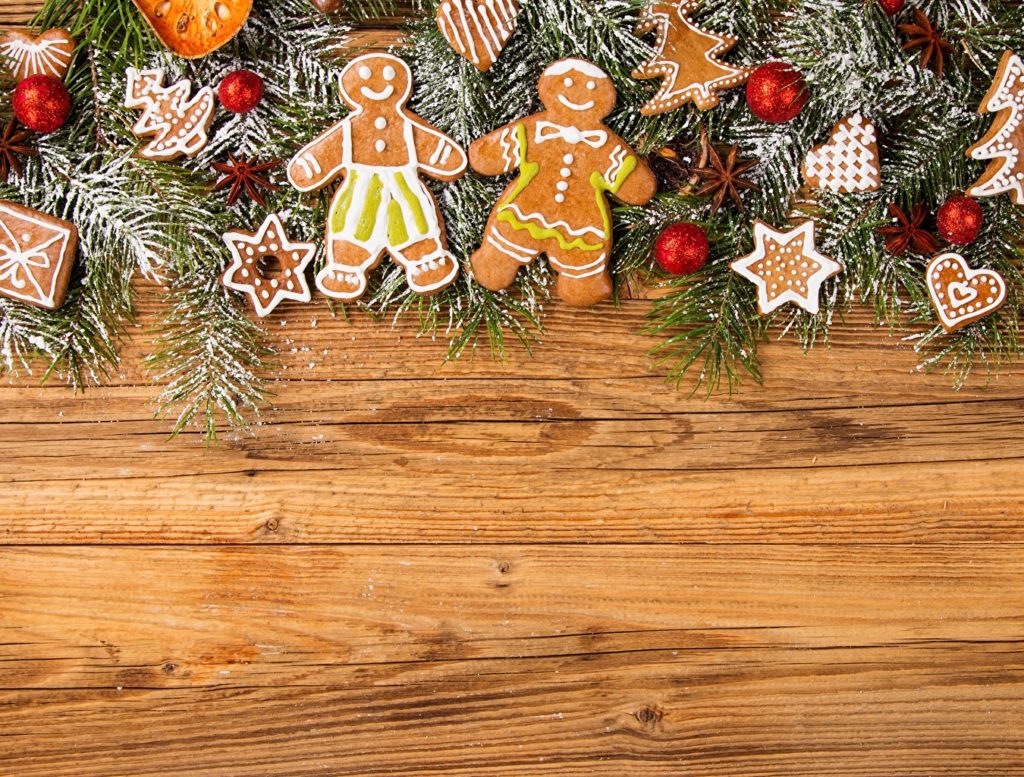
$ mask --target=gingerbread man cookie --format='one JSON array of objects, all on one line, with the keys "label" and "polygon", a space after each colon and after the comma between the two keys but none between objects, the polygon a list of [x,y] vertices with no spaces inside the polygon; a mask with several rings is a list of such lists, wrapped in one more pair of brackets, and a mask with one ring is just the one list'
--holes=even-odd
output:
[{"label": "gingerbread man cookie", "polygon": [[437,11],[437,23],[442,33],[452,47],[456,51],[481,71],[487,72],[498,58],[515,30],[517,17],[520,11],[520,0],[442,0]]},{"label": "gingerbread man cookie", "polygon": [[786,303],[792,303],[812,314],[819,313],[821,284],[844,270],[841,264],[817,251],[815,244],[815,224],[808,219],[790,231],[779,231],[760,221],[754,223],[755,251],[731,263],[732,270],[754,283],[758,289],[759,309],[762,315],[768,315]]},{"label": "gingerbread man cookie", "polygon": [[812,149],[806,157],[803,167],[804,181],[810,186],[838,193],[857,193],[877,191],[881,186],[880,158],[875,125],[858,113],[840,120],[834,127],[829,141]]},{"label": "gingerbread man cookie", "polygon": [[571,305],[589,306],[610,298],[614,290],[609,269],[612,245],[612,220],[607,193],[628,204],[643,205],[656,195],[656,177],[633,149],[602,123],[616,105],[617,92],[608,75],[597,66],[577,58],[555,62],[544,71],[539,83],[539,94],[545,110],[494,131],[471,145],[470,157],[473,168],[485,175],[495,176],[518,171],[518,176],[501,196],[489,219],[481,248],[473,254],[472,263],[476,279],[487,288],[501,291],[512,284],[520,268],[544,253],[558,274],[558,295]]},{"label": "gingerbread man cookie", "polygon": [[412,89],[412,72],[402,60],[389,54],[369,53],[351,61],[340,76],[341,95],[352,112],[300,151],[287,168],[290,183],[302,192],[321,189],[340,177],[344,179],[330,206],[327,227],[327,263],[316,282],[322,293],[339,300],[358,300],[367,291],[367,273],[378,266],[386,252],[405,270],[408,286],[416,293],[432,296],[453,283],[460,267],[448,249],[445,227],[436,201],[420,175],[453,182],[464,174],[467,165],[466,154],[456,142],[405,108]]},{"label": "gingerbread man cookie", "polygon": [[990,269],[972,270],[961,255],[954,253],[947,253],[935,257],[927,269],[927,283],[931,299],[942,325],[947,332],[954,332],[988,316],[1004,305],[1007,293],[1005,281],[999,273]]},{"label": "gingerbread man cookie", "polygon": [[37,37],[33,37],[23,32],[11,31],[0,32],[0,55],[6,57],[10,71],[16,83],[34,75],[45,75],[64,80],[68,72],[75,51],[76,43],[67,29],[55,28],[46,31]]},{"label": "gingerbread man cookie", "polygon": [[233,231],[222,235],[232,257],[232,262],[222,276],[222,283],[225,287],[244,293],[258,316],[266,317],[282,302],[288,299],[303,302],[311,302],[311,294],[305,272],[315,255],[316,247],[313,243],[291,241],[278,214],[270,214],[257,232]]},{"label": "gingerbread man cookie", "polygon": [[65,299],[73,267],[78,238],[78,233],[74,224],[10,201],[0,201],[0,294],[40,308],[53,310],[61,307]]},{"label": "gingerbread man cookie", "polygon": [[676,0],[676,2],[652,2],[644,11],[642,20],[637,29],[639,35],[656,29],[658,35],[655,56],[632,74],[637,79],[664,79],[659,91],[640,111],[645,115],[655,115],[675,110],[691,100],[703,111],[719,105],[718,92],[745,83],[750,73],[749,69],[736,67],[722,62],[719,57],[733,48],[737,42],[735,38],[705,31],[693,24],[689,18],[699,5],[698,0]]},{"label": "gingerbread man cookie", "polygon": [[143,111],[132,132],[139,138],[154,138],[138,152],[145,158],[162,161],[169,161],[183,156],[194,157],[207,145],[209,128],[213,120],[215,104],[214,91],[209,87],[203,87],[190,99],[191,83],[185,79],[169,87],[163,87],[164,70],[156,69],[139,71],[133,67],[126,70],[127,82],[125,107]]},{"label": "gingerbread man cookie", "polygon": [[1011,51],[1005,51],[992,85],[982,102],[979,112],[997,114],[988,133],[967,151],[968,157],[979,160],[992,160],[982,177],[966,193],[974,197],[990,197],[1009,192],[1015,204],[1024,206],[1024,61]]}]

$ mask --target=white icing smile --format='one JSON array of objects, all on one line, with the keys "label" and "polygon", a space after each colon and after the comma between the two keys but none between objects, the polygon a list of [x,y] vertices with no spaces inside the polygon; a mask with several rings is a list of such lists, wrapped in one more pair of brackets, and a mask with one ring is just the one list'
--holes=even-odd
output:
[{"label": "white icing smile", "polygon": [[581,112],[590,110],[595,107],[595,102],[591,101],[581,104],[575,103],[566,98],[564,95],[559,95],[559,101],[564,105],[572,110]]},{"label": "white icing smile", "polygon": [[361,87],[361,93],[369,99],[376,101],[381,101],[386,100],[394,94],[395,90],[394,85],[390,85],[378,92],[366,86]]}]

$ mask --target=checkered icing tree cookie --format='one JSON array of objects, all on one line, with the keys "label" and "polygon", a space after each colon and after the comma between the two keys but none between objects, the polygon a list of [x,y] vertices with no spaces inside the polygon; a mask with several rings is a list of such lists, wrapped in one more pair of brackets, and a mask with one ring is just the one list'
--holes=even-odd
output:
[{"label": "checkered icing tree cookie", "polygon": [[805,181],[809,186],[838,193],[853,193],[875,191],[881,187],[880,160],[875,126],[858,113],[843,119],[835,125],[829,141],[812,149],[806,157],[803,169]]}]

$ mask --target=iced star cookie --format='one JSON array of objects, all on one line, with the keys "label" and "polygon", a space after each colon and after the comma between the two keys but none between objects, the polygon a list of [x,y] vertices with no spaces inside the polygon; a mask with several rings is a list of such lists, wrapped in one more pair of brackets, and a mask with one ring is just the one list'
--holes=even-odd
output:
[{"label": "iced star cookie", "polygon": [[804,179],[808,186],[839,193],[855,193],[875,191],[881,187],[881,165],[875,125],[857,113],[838,122],[834,127],[829,141],[813,148],[807,155],[803,167]]},{"label": "iced star cookie", "polygon": [[165,71],[158,69],[140,71],[134,68],[128,68],[125,107],[143,111],[131,131],[140,139],[153,138],[138,154],[146,158],[161,161],[173,160],[182,156],[195,157],[208,143],[208,131],[213,119],[215,106],[214,91],[209,87],[203,87],[190,99],[192,87],[189,81],[181,81],[169,87],[163,86]]},{"label": "iced star cookie", "polygon": [[472,143],[470,157],[473,168],[483,175],[496,176],[519,171],[516,178],[501,196],[490,217],[482,245],[471,257],[476,280],[488,289],[503,290],[512,284],[520,268],[544,253],[558,274],[558,295],[571,305],[589,306],[612,297],[613,287],[609,266],[612,246],[612,219],[607,197],[609,193],[625,203],[643,205],[656,195],[657,180],[638,154],[603,123],[617,102],[617,92],[608,75],[597,66],[575,58],[555,62],[543,72],[538,89],[544,110],[503,127]]},{"label": "iced star cookie", "polygon": [[928,267],[927,282],[931,299],[943,327],[949,332],[954,332],[986,317],[1002,307],[1006,300],[1007,293],[1005,281],[999,273],[990,269],[972,270],[963,257],[955,253],[945,253],[934,258]]},{"label": "iced star cookie", "polygon": [[15,83],[34,75],[45,75],[64,80],[68,72],[77,43],[66,29],[55,28],[46,31],[37,37],[33,37],[23,32],[11,31],[0,32],[0,55],[6,58],[8,66]]},{"label": "iced star cookie", "polygon": [[64,303],[73,267],[78,238],[78,233],[74,224],[13,202],[0,201],[0,295],[41,308],[52,310],[60,308]]},{"label": "iced star cookie", "polygon": [[768,315],[787,303],[791,303],[812,314],[818,314],[820,305],[820,290],[823,282],[844,270],[841,264],[817,251],[815,245],[815,223],[809,220],[788,231],[779,231],[760,221],[754,223],[755,250],[750,254],[731,263],[733,271],[757,285],[759,309],[762,315]]},{"label": "iced star cookie", "polygon": [[352,112],[300,151],[288,166],[289,182],[300,191],[314,191],[342,179],[329,210],[327,226],[327,262],[316,283],[325,296],[348,301],[359,299],[367,291],[367,273],[378,266],[386,252],[405,270],[409,288],[420,295],[435,295],[455,281],[460,267],[448,249],[445,227],[437,203],[421,177],[425,175],[443,181],[454,181],[463,175],[467,165],[466,154],[456,142],[406,108],[412,87],[412,72],[402,60],[390,54],[370,53],[352,60],[340,76],[341,94]]},{"label": "iced star cookie", "polygon": [[233,260],[222,276],[222,284],[227,288],[244,293],[258,316],[263,317],[270,315],[279,304],[286,300],[311,302],[311,294],[305,272],[315,255],[316,247],[313,243],[291,241],[278,214],[270,214],[257,232],[234,231],[225,233],[223,237]]},{"label": "iced star cookie", "polygon": [[731,50],[738,43],[734,37],[705,31],[691,22],[690,16],[699,6],[698,0],[677,0],[673,2],[653,2],[645,9],[637,31],[639,35],[656,29],[657,37],[655,56],[633,73],[635,79],[664,79],[656,96],[640,109],[643,115],[655,115],[675,110],[691,100],[703,111],[719,105],[719,92],[745,83],[750,73],[749,69],[732,66],[721,61],[719,56]]},{"label": "iced star cookie", "polygon": [[488,71],[499,57],[515,30],[517,17],[520,11],[520,0],[442,0],[437,9],[437,22],[440,30],[453,49],[482,71]]},{"label": "iced star cookie", "polygon": [[1015,205],[1024,205],[1024,61],[1011,51],[1005,51],[992,85],[982,102],[979,113],[997,113],[988,133],[966,152],[969,157],[978,160],[992,160],[984,175],[966,192],[971,197],[991,197],[1006,193],[1010,194]]}]

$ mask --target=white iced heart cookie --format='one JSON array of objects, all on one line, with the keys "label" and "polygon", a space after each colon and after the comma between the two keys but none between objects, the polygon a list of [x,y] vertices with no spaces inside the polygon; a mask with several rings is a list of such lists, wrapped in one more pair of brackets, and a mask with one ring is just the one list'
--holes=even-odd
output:
[{"label": "white iced heart cookie", "polygon": [[880,160],[875,126],[858,113],[843,119],[834,126],[829,141],[812,149],[807,155],[803,168],[805,181],[810,186],[838,193],[853,193],[875,191],[881,187]]},{"label": "white iced heart cookie", "polygon": [[943,327],[949,332],[954,332],[989,315],[999,309],[1006,302],[1006,285],[1001,275],[992,269],[972,270],[963,257],[955,253],[947,253],[938,256],[930,263],[927,275],[927,283],[932,301]]},{"label": "white iced heart cookie", "polygon": [[520,0],[443,0],[437,10],[437,23],[442,33],[452,47],[481,71],[488,71],[501,54],[515,29],[520,7]]}]

